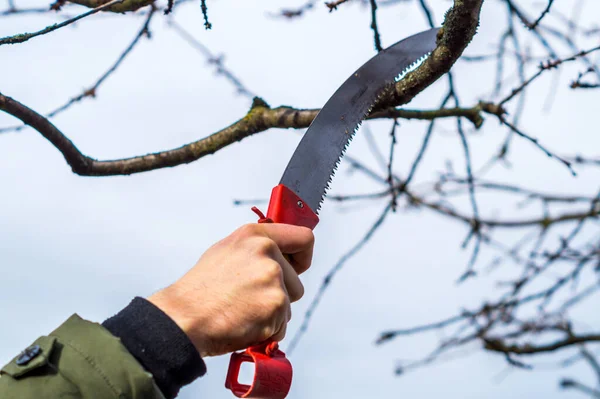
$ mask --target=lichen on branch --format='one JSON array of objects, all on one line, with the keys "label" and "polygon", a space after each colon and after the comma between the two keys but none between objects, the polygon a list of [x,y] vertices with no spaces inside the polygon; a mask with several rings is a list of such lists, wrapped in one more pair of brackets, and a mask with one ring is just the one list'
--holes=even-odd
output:
[{"label": "lichen on branch", "polygon": [[[108,11],[118,13],[123,13],[137,10],[150,4],[154,3],[154,0],[123,0],[123,1],[108,8],[104,11]],[[96,8],[108,3],[108,0],[69,0],[69,2],[81,5],[87,7],[92,8]]]}]

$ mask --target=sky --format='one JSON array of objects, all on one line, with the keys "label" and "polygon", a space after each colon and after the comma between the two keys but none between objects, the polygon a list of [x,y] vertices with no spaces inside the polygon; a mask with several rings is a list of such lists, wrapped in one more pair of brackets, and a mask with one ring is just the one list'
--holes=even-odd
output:
[{"label": "sky", "polygon": [[[0,346],[0,363],[5,363],[39,336],[50,332],[73,313],[98,323],[122,309],[134,296],[147,296],[172,282],[193,266],[204,250],[240,226],[256,219],[249,206],[234,206],[234,199],[266,199],[278,181],[303,132],[275,129],[245,139],[195,163],[124,177],[81,177],[72,173],[60,154],[36,132],[28,128],[18,133],[0,134]],[[290,398],[386,398],[392,396],[428,398],[494,398],[517,397],[575,398],[580,395],[556,389],[561,376],[579,376],[592,382],[588,369],[575,367],[561,372],[542,365],[536,372],[510,369],[502,357],[480,352],[476,346],[467,347],[468,355],[399,376],[393,373],[398,360],[420,358],[436,345],[438,334],[428,334],[375,347],[374,342],[381,331],[427,323],[446,317],[497,293],[493,277],[456,286],[471,253],[459,248],[468,231],[463,226],[423,210],[393,213],[363,250],[350,260],[333,281],[296,351],[290,356],[295,372]],[[113,159],[173,148],[205,136],[239,119],[249,109],[250,99],[236,94],[234,88],[169,28],[163,15],[157,15],[151,28],[152,40],[144,40],[99,90],[96,99],[84,101],[52,120],[84,153],[98,159]],[[331,13],[321,6],[292,22],[270,17],[267,12],[301,3],[266,0],[260,3],[223,0],[208,3],[212,30],[205,31],[198,1],[187,4],[177,11],[175,19],[213,52],[225,54],[225,64],[247,87],[272,105],[319,108],[348,76],[374,54],[368,9],[353,4]],[[106,14],[16,46],[0,48],[0,91],[43,113],[52,109],[94,82],[129,43],[143,22],[142,18]],[[543,107],[552,80],[543,77],[529,94],[530,107],[521,122],[548,145],[567,153],[593,154],[600,140],[586,115],[597,113],[597,92],[571,92],[566,85],[579,69],[566,67],[551,110]],[[313,266],[302,278],[306,296],[294,306],[288,336],[298,329],[305,311],[325,275],[338,259],[362,237],[386,204],[382,201],[346,205],[326,201],[320,213]],[[491,177],[540,189],[588,194],[596,192],[598,176],[584,170],[576,178],[527,143],[519,141],[511,155],[512,168],[495,170]],[[379,20],[384,47],[428,27],[419,9],[411,3],[384,9]],[[448,124],[434,137],[416,181],[430,181],[450,158],[461,168],[462,146]],[[180,398],[233,398],[223,385],[229,356],[206,359],[209,374],[182,390]],[[454,68],[462,100],[469,105],[486,95],[494,77],[492,64],[483,69],[461,61]],[[490,53],[503,23],[497,3],[490,0],[484,4],[481,26],[467,54]],[[400,124],[395,169],[405,174],[421,142],[427,124],[413,121]],[[505,134],[490,117],[483,131],[470,136],[474,165],[483,165]],[[360,193],[379,188],[375,183],[349,171],[344,161],[334,180],[332,194]],[[40,29],[54,20],[45,16],[2,18],[0,36]],[[483,215],[538,215],[539,211],[506,209],[503,199],[480,195]],[[446,87],[442,79],[417,97],[410,107],[436,108]],[[360,131],[347,152],[370,166],[378,167]],[[389,122],[369,123],[382,150],[387,152]],[[435,21],[440,24],[450,1],[432,1]],[[579,317],[590,323],[599,321],[592,304],[579,310]],[[600,13],[600,4],[589,4],[584,20]],[[14,119],[1,113],[0,126],[13,125]],[[42,2],[23,1],[17,5],[46,5]],[[509,243],[521,236],[506,234]]]}]

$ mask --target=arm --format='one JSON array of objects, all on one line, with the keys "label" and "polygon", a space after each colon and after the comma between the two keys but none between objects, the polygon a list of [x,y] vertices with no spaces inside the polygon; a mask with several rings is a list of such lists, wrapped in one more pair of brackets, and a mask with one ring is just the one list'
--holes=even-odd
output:
[{"label": "arm", "polygon": [[[17,356],[0,371],[0,398],[33,398],[67,396],[75,398],[174,398],[182,387],[207,372],[202,357],[220,355],[245,348],[271,338],[278,341],[284,339],[287,323],[291,317],[291,303],[303,297],[303,287],[298,276],[310,266],[314,238],[310,229],[280,224],[249,224],[239,229],[207,250],[193,268],[176,282],[146,299],[136,298],[124,309],[101,325],[84,320],[75,314],[51,334],[39,338],[30,348],[39,348]],[[293,256],[287,262],[284,253]]]}]

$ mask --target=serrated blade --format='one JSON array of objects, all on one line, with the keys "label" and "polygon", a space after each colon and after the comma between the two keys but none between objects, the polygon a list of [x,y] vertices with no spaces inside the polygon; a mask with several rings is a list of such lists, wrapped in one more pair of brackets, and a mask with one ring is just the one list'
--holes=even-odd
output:
[{"label": "serrated blade", "polygon": [[317,214],[320,206],[338,165],[355,132],[381,95],[396,82],[396,78],[414,64],[433,51],[436,46],[436,38],[439,28],[433,28],[404,39],[377,54],[362,66],[344,82],[323,107],[311,124],[295,151],[282,177],[280,182],[296,193]]}]

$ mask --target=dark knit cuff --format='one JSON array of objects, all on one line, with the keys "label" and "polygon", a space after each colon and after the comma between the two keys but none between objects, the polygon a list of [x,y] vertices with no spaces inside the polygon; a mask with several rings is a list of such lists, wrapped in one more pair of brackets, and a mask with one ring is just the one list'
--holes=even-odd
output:
[{"label": "dark knit cuff", "polygon": [[171,318],[150,302],[140,297],[135,297],[128,306],[123,309],[117,314],[103,322],[103,326],[120,339],[129,352],[142,364],[145,369],[153,375],[155,381],[167,399],[174,399],[182,387],[192,382],[206,373],[206,366],[196,349],[187,336]]}]

